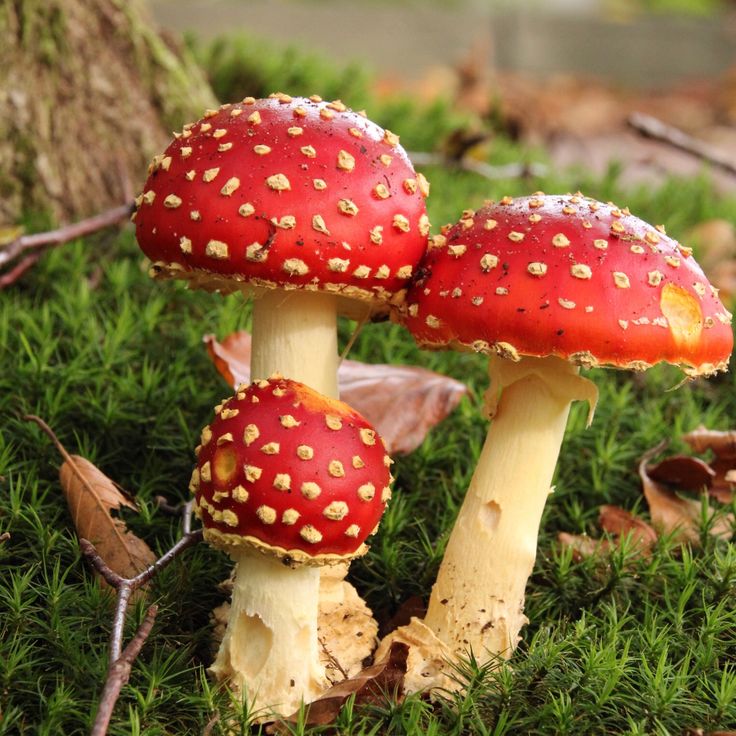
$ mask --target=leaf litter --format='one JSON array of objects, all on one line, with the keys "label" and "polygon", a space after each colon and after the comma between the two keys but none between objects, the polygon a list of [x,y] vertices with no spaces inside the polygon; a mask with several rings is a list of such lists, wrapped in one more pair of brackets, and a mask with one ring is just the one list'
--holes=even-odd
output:
[{"label": "leaf litter", "polygon": [[[733,513],[721,512],[719,504],[732,504],[736,482],[736,431],[715,431],[702,426],[683,436],[683,440],[697,453],[711,452],[712,458],[709,462],[698,457],[679,454],[672,455],[654,463],[650,462],[665,447],[663,443],[647,451],[639,463],[638,472],[651,519],[651,525],[627,511],[615,506],[602,506],[598,520],[600,528],[612,537],[596,539],[592,537],[561,532],[557,540],[564,546],[571,548],[576,559],[608,553],[621,542],[623,536],[628,536],[642,554],[649,554],[659,534],[667,534],[680,543],[699,544],[703,512],[703,494],[719,503],[707,509],[709,521],[709,534],[728,540],[733,536],[736,520]],[[699,499],[686,494],[700,494]]]},{"label": "leaf litter", "polygon": [[344,705],[353,697],[355,705],[379,705],[388,699],[399,701],[402,697],[404,677],[406,673],[409,646],[400,642],[393,642],[386,657],[379,662],[364,669],[354,677],[338,682],[327,690],[318,698],[305,706],[303,719],[299,711],[282,720],[276,721],[266,728],[268,734],[286,734],[293,733],[292,727],[297,724],[308,726],[326,726],[334,723]]},{"label": "leaf litter", "polygon": [[71,454],[66,450],[49,426],[39,417],[27,415],[26,419],[38,425],[51,439],[64,459],[59,472],[60,482],[78,537],[90,541],[113,572],[123,577],[133,577],[147,568],[156,560],[156,556],[146,542],[129,531],[123,519],[112,515],[125,508],[138,511],[136,504],[117,484],[86,458]]},{"label": "leaf litter", "polygon": [[[341,362],[338,374],[340,397],[366,417],[377,428],[391,454],[409,454],[421,444],[429,430],[451,413],[467,392],[467,387],[461,382],[420,367],[384,364],[369,364],[346,359]],[[236,331],[220,342],[211,334],[203,338],[209,355],[217,369],[231,386],[250,382],[251,335],[245,331]]]},{"label": "leaf litter", "polygon": [[143,540],[128,530],[124,520],[113,516],[113,512],[126,508],[136,510],[136,506],[117,486],[113,481],[88,460],[78,455],[70,455],[61,466],[59,474],[61,484],[78,536],[91,541],[113,571],[124,577],[131,577],[150,566],[156,559],[156,555]]}]

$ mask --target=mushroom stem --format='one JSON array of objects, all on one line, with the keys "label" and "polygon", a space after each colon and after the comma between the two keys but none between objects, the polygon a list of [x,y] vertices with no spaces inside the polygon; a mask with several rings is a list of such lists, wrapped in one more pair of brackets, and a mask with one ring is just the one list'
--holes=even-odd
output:
[{"label": "mushroom stem", "polygon": [[216,658],[210,670],[218,680],[226,680],[235,689],[243,693],[253,709],[267,709],[266,717],[274,712],[286,716],[298,709],[302,701],[308,702],[317,697],[326,684],[324,668],[320,663],[317,627],[319,568],[307,565],[291,568],[276,558],[252,551],[232,551],[231,556],[236,563],[232,600],[227,629]]},{"label": "mushroom stem", "polygon": [[337,298],[330,294],[299,291],[268,290],[254,301],[253,316],[251,371],[253,379],[264,379],[276,373],[288,378],[302,382],[319,392],[333,398],[338,398],[337,374],[338,364],[337,341]]},{"label": "mushroom stem", "polygon": [[519,630],[528,621],[523,613],[526,584],[535,562],[538,530],[545,502],[552,490],[551,484],[572,400],[584,398],[594,405],[597,391],[591,382],[579,376],[577,368],[558,358],[525,358],[516,363],[493,356],[489,366],[491,385],[488,396],[492,399],[502,390],[493,420],[467,493],[451,535],[432,593],[424,622],[458,657],[470,650],[481,663],[497,655],[510,656],[519,641]]},{"label": "mushroom stem", "polygon": [[[268,290],[254,302],[252,340],[251,374],[253,379],[267,378],[275,373],[304,383],[320,393],[333,398],[339,398],[337,373],[339,365],[337,346],[337,299],[333,294],[299,291]],[[360,670],[364,659],[372,653],[376,642],[377,626],[368,607],[345,578],[349,566],[345,562],[332,571],[322,567],[320,594],[320,619],[321,633],[332,660],[352,676]],[[332,667],[327,674],[335,675]]]}]

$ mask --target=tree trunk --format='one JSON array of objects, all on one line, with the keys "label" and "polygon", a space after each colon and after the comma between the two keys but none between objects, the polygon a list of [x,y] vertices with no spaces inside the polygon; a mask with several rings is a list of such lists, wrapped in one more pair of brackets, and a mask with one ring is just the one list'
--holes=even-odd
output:
[{"label": "tree trunk", "polygon": [[29,211],[62,221],[87,215],[130,198],[142,183],[150,157],[164,148],[173,130],[201,115],[205,108],[217,105],[206,79],[185,50],[156,33],[140,0],[0,0],[0,223],[14,221]]}]

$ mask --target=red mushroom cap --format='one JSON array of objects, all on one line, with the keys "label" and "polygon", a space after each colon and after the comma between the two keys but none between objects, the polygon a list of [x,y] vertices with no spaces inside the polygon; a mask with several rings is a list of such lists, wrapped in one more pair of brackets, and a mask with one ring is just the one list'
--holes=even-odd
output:
[{"label": "red mushroom cap", "polygon": [[195,492],[197,512],[203,522],[207,541],[224,549],[245,546],[278,556],[292,563],[328,564],[361,555],[367,550],[364,540],[376,528],[390,495],[390,459],[379,436],[365,419],[345,403],[321,395],[304,384],[276,377],[240,387],[237,394],[216,407],[217,418],[204,429],[190,488]]},{"label": "red mushroom cap", "polygon": [[403,321],[419,343],[429,347],[454,346],[484,352],[496,352],[507,357],[555,355],[587,367],[601,365],[642,370],[661,360],[679,365],[690,375],[708,374],[725,369],[733,344],[731,317],[688,249],[665,235],[663,227],[654,228],[626,211],[579,195],[538,195],[501,201],[468,213],[442,236],[438,236],[421,267],[422,276],[407,294]]},{"label": "red mushroom cap", "polygon": [[278,93],[265,100],[251,98],[207,112],[200,121],[184,127],[162,155],[155,157],[135,216],[137,237],[141,248],[154,263],[153,276],[188,278],[194,285],[232,291],[243,281],[256,286],[326,290],[365,300],[385,300],[405,285],[427,246],[429,227],[424,199],[429,190],[425,177],[415,172],[397,136],[345,107],[341,101],[323,102],[319,97],[295,98]]}]

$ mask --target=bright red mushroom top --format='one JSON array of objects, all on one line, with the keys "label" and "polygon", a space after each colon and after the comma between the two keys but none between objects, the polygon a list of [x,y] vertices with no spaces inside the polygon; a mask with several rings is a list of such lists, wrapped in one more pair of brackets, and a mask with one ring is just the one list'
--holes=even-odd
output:
[{"label": "bright red mushroom top", "polygon": [[662,360],[679,365],[690,375],[709,374],[726,368],[733,342],[731,317],[688,249],[628,212],[579,195],[538,195],[504,200],[464,214],[461,220],[436,239],[420,269],[420,277],[407,295],[403,320],[420,344],[430,347],[461,347],[517,359],[522,355],[559,356],[587,367],[599,365],[644,369]]},{"label": "bright red mushroom top", "polygon": [[196,512],[203,522],[205,539],[222,548],[250,547],[282,558],[292,563],[326,564],[361,555],[367,550],[364,540],[374,531],[390,497],[390,459],[378,434],[364,418],[345,403],[323,396],[300,382],[275,377],[240,387],[236,395],[216,407],[216,419],[204,429],[190,488],[196,493]]},{"label": "bright red mushroom top", "polygon": [[201,120],[185,126],[162,155],[155,157],[135,214],[137,241],[153,263],[153,276],[188,278],[195,286],[228,291],[238,287],[238,281],[260,286],[327,290],[366,300],[385,299],[405,285],[426,248],[429,226],[424,199],[428,192],[427,180],[414,170],[396,135],[348,109],[341,101],[325,102],[315,96],[308,99],[276,94],[267,99],[248,98],[207,112]]}]

